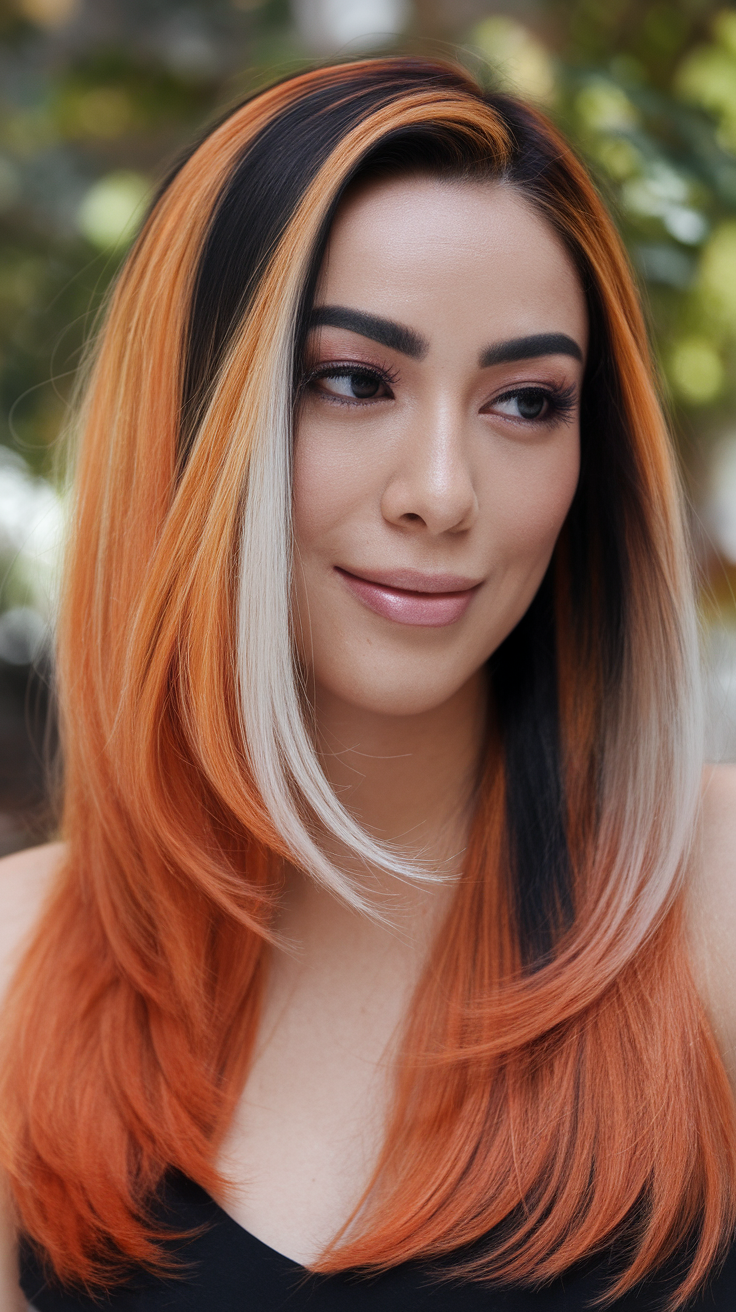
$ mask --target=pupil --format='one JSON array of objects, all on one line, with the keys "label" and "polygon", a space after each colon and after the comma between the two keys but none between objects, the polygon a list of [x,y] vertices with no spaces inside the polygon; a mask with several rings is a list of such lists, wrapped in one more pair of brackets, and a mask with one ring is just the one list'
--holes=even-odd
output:
[{"label": "pupil", "polygon": [[357,398],[363,399],[371,397],[375,395],[379,386],[379,380],[372,376],[367,374],[353,374],[351,377],[351,384],[353,395]]},{"label": "pupil", "polygon": [[525,419],[535,419],[540,415],[544,407],[545,401],[545,394],[540,391],[533,391],[529,390],[518,395],[517,403],[520,416]]}]

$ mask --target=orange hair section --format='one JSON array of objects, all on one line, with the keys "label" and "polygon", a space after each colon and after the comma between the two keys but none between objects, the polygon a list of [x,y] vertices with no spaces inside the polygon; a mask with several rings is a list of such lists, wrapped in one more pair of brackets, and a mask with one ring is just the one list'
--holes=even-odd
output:
[{"label": "orange hair section", "polygon": [[618,1297],[677,1253],[698,1233],[700,1241],[673,1305],[688,1300],[718,1261],[733,1231],[733,1099],[688,969],[680,906],[674,908],[649,941],[591,1002],[590,977],[582,961],[578,966],[579,1006],[559,1006],[557,1023],[535,1022],[534,1008],[547,1002],[545,982],[526,987],[526,1024],[514,1033],[504,1014],[508,980],[519,966],[503,883],[504,841],[503,776],[497,760],[477,815],[461,890],[420,988],[404,1042],[394,1117],[374,1179],[362,1205],[318,1266],[324,1272],[356,1267],[381,1271],[406,1260],[443,1257],[487,1237],[486,1250],[453,1266],[454,1275],[521,1285],[549,1281],[624,1235],[628,1257],[605,1299]]},{"label": "orange hair section", "polygon": [[[166,1171],[174,1167],[214,1192],[226,1187],[213,1162],[244,1080],[257,1029],[267,943],[287,850],[256,787],[241,719],[236,624],[239,579],[258,589],[240,555],[242,508],[254,457],[269,439],[266,421],[277,344],[286,342],[321,232],[336,197],[369,150],[396,129],[437,124],[502,177],[513,152],[508,130],[465,73],[443,69],[457,84],[396,93],[344,135],[313,178],[269,260],[216,381],[184,469],[177,462],[184,349],[199,257],[223,186],[263,127],[317,86],[348,97],[356,70],[371,69],[390,86],[394,64],[388,59],[317,70],[270,89],[236,110],[204,140],[156,203],[117,287],[94,361],[85,406],[59,638],[59,680],[66,773],[63,830],[69,853],[12,990],[4,1027],[0,1096],[0,1150],[23,1231],[43,1249],[59,1279],[110,1286],[130,1263],[166,1266],[149,1203]],[[488,1234],[488,1253],[464,1267],[473,1278],[548,1280],[628,1227],[634,1254],[612,1293],[628,1288],[698,1230],[694,1259],[677,1297],[685,1299],[712,1267],[735,1222],[736,1145],[730,1092],[686,964],[680,893],[685,854],[676,844],[666,792],[679,745],[662,730],[649,754],[627,750],[640,725],[664,724],[684,685],[683,633],[677,616],[690,600],[676,473],[652,382],[644,325],[621,244],[583,168],[541,117],[539,129],[557,144],[561,179],[547,215],[594,279],[621,385],[637,488],[622,521],[631,561],[621,693],[609,687],[596,639],[602,585],[593,560],[583,619],[570,601],[569,544],[563,534],[555,558],[560,713],[566,814],[577,914],[549,964],[524,975],[509,890],[503,742],[492,732],[464,876],[447,925],[416,995],[398,1062],[397,1094],[383,1153],[364,1205],[317,1265],[320,1270],[379,1269],[410,1258],[444,1254]],[[642,792],[636,849],[630,812]],[[655,876],[671,847],[670,875]]]}]

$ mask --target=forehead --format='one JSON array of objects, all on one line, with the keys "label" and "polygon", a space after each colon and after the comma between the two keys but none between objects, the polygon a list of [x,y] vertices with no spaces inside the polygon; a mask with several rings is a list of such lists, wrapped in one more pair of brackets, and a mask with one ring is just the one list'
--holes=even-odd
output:
[{"label": "forehead", "polygon": [[584,345],[587,321],[584,293],[570,255],[551,226],[513,186],[493,181],[458,181],[421,176],[374,181],[355,188],[339,208],[330,235],[318,290],[318,302],[354,306],[431,331],[432,322],[468,333],[567,331]]}]

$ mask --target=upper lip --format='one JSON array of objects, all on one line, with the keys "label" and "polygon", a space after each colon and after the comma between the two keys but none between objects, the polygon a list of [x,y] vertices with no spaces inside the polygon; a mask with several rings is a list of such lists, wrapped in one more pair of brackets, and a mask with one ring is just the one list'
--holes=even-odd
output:
[{"label": "upper lip", "polygon": [[484,580],[446,573],[429,573],[410,568],[386,570],[378,569],[363,570],[338,566],[340,571],[361,580],[378,585],[403,591],[428,594],[455,593],[468,591],[478,586]]}]

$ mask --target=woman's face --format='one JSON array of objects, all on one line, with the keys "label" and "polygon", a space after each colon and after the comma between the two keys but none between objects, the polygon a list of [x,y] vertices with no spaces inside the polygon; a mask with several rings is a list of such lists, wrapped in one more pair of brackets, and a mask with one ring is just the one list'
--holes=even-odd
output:
[{"label": "woman's face", "polygon": [[579,399],[587,336],[585,300],[575,269],[559,238],[522,196],[505,184],[452,182],[421,176],[368,183],[347,198],[336,217],[323,266],[308,345],[307,378],[299,411],[294,459],[295,603],[300,654],[320,694],[381,714],[406,715],[436,709],[465,685],[520,620],[542,579],[577,485],[579,466]]}]

